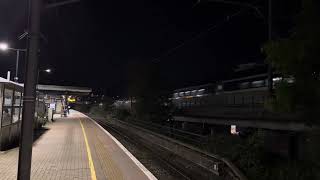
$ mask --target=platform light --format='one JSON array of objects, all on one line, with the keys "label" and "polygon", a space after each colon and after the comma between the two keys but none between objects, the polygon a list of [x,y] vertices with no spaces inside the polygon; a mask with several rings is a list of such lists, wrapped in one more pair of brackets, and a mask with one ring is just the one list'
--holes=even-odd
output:
[{"label": "platform light", "polygon": [[67,101],[71,103],[75,103],[76,101],[76,99],[70,96],[67,98]]},{"label": "platform light", "polygon": [[50,69],[45,69],[44,71],[48,73],[51,73],[53,71]]},{"label": "platform light", "polygon": [[235,135],[239,135],[239,132],[237,132],[237,128],[236,125],[231,125],[230,132],[231,134]]},{"label": "platform light", "polygon": [[279,81],[283,79],[280,77],[276,77],[272,79],[274,80],[272,81]]},{"label": "platform light", "polygon": [[0,50],[5,51],[6,51],[10,48],[9,47],[7,43],[2,43],[4,42],[0,43]]}]

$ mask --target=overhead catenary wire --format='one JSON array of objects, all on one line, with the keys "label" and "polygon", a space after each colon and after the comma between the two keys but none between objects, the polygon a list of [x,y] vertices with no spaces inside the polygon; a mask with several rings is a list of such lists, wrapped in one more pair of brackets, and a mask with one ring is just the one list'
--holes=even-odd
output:
[{"label": "overhead catenary wire", "polygon": [[[261,12],[259,11],[257,7],[247,3],[244,5],[242,5],[244,8],[230,15],[225,16],[221,21],[215,24],[210,26],[206,29],[205,30],[198,33],[189,39],[182,42],[176,46],[168,50],[159,56],[153,59],[152,61],[156,63],[160,61],[160,59],[167,56],[171,54],[185,45],[211,32],[219,27],[225,23],[230,21],[233,18],[245,12],[250,9],[254,9],[259,15],[261,17],[264,19],[265,19]],[[261,0],[257,0],[259,1],[255,1],[254,3],[256,3]],[[217,0],[218,3],[220,0]],[[210,0],[206,0],[209,1],[210,3]],[[217,1],[215,0],[213,0],[213,1]],[[229,0],[228,3],[230,2]],[[236,5],[235,3],[234,5]]]}]

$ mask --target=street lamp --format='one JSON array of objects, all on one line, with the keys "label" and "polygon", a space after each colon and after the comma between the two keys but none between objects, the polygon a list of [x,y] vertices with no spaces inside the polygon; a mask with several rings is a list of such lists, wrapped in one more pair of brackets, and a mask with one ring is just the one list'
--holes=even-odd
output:
[{"label": "street lamp", "polygon": [[6,43],[0,43],[0,50],[5,51],[9,50],[8,49],[8,44]]},{"label": "street lamp", "polygon": [[46,69],[38,69],[37,82],[37,84],[39,84],[40,74],[40,72],[45,72],[49,74],[52,72],[52,69],[48,68]]},{"label": "street lamp", "polygon": [[45,69],[44,71],[48,73],[51,73],[53,71],[50,69]]},{"label": "street lamp", "polygon": [[2,42],[1,44],[0,42],[0,50],[2,51],[6,51],[11,50],[16,51],[16,67],[14,81],[17,82],[18,82],[18,73],[19,63],[19,59],[20,51],[26,52],[26,49],[19,49],[8,47],[10,46],[6,43]]}]

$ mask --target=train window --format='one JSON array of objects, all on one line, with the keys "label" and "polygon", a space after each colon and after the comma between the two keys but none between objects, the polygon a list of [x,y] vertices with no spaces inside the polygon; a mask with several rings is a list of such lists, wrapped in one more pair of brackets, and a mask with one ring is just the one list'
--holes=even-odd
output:
[{"label": "train window", "polygon": [[185,94],[185,96],[190,96],[190,91],[186,91]]},{"label": "train window", "polygon": [[6,88],[4,92],[4,106],[12,106],[13,92],[13,90],[9,89]]},{"label": "train window", "polygon": [[240,83],[239,87],[240,89],[244,89],[249,88],[249,82],[242,82],[244,83]]},{"label": "train window", "polygon": [[13,114],[12,123],[14,123],[18,121],[19,121],[19,109],[21,108],[16,107],[18,108],[13,108]]},{"label": "train window", "polygon": [[258,81],[253,81],[252,83],[252,87],[262,87],[264,84],[264,80],[260,80]]},{"label": "train window", "polygon": [[197,92],[197,90],[193,90],[192,92],[191,90],[191,95],[194,96],[196,96]]},{"label": "train window", "polygon": [[20,106],[21,100],[21,92],[17,91],[15,91],[14,96],[14,100],[15,98],[14,102],[14,106]]},{"label": "train window", "polygon": [[204,94],[205,90],[206,89],[201,89],[199,90],[198,91],[197,96],[202,96]]}]

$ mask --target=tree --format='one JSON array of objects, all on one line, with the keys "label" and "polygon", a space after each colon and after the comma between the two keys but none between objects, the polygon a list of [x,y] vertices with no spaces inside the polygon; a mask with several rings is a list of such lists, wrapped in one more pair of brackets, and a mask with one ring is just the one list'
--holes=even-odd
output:
[{"label": "tree", "polygon": [[139,62],[141,63],[134,63],[130,64],[129,69],[129,86],[128,93],[130,97],[134,97],[135,101],[136,101],[133,106],[134,112],[138,119],[143,120],[157,122],[163,122],[170,119],[171,113],[171,103],[167,95],[168,94],[165,90],[165,82],[161,79],[159,67],[153,63]]},{"label": "tree", "polygon": [[[277,87],[276,92],[276,97],[274,104],[278,109],[288,111],[295,111],[298,109],[302,109],[304,113],[304,116],[309,123],[313,123],[317,120],[316,112],[320,104],[320,34],[320,16],[319,1],[315,0],[302,0],[302,9],[297,18],[295,27],[289,38],[275,40],[267,43],[266,44],[263,49],[267,56],[267,60],[284,78]],[[290,82],[283,80],[288,77],[293,78],[294,82]]]}]

